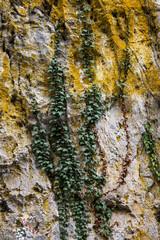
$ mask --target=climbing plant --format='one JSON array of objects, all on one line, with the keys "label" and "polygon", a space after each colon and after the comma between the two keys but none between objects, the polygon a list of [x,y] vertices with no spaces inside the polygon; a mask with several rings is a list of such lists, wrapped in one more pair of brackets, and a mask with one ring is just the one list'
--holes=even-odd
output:
[{"label": "climbing plant", "polygon": [[151,129],[151,123],[147,123],[147,125],[145,125],[145,131],[142,135],[143,137],[143,141],[147,155],[148,154],[150,158],[149,166],[153,174],[153,177],[156,179],[154,180],[160,181],[160,165],[159,160],[157,156],[157,152],[155,140],[153,133],[153,129]]},{"label": "climbing plant", "polygon": [[55,164],[55,176],[54,187],[58,206],[60,225],[60,229],[61,239],[67,239],[68,234],[66,228],[67,228],[71,209],[71,215],[76,223],[76,229],[78,240],[85,239],[88,235],[86,227],[87,222],[89,221],[87,215],[87,208],[85,200],[81,196],[82,187],[83,181],[83,170],[81,169],[81,165],[79,157],[77,155],[78,153],[72,140],[70,136],[69,131],[67,109],[67,99],[68,95],[67,90],[65,86],[65,77],[60,63],[58,59],[58,52],[60,39],[61,35],[60,30],[61,26],[61,22],[59,21],[56,27],[55,42],[55,56],[52,61],[48,71],[50,74],[49,78],[50,94],[50,114],[51,118],[49,122],[50,128],[50,132],[49,137],[51,145],[52,150],[55,154],[56,161]]},{"label": "climbing plant", "polygon": [[35,117],[36,123],[37,124],[33,127],[32,136],[32,150],[35,155],[36,159],[37,166],[42,168],[47,174],[50,178],[53,175],[54,169],[51,154],[50,145],[48,141],[46,131],[44,127],[42,127],[42,125],[39,119],[38,112],[39,114],[38,105],[34,95],[31,90],[31,88],[26,85],[27,94],[31,100],[31,102],[33,110],[32,110]]},{"label": "climbing plant", "polygon": [[[84,2],[76,1],[80,3],[78,7],[78,17],[81,22],[82,26],[82,32],[80,33],[81,45],[79,48],[80,57],[81,59],[84,76],[83,80],[88,83],[88,89],[86,89],[84,94],[83,99],[85,106],[81,114],[83,121],[82,127],[80,128],[78,137],[81,148],[82,156],[85,172],[85,182],[86,188],[85,197],[89,199],[92,203],[93,208],[99,210],[98,218],[96,218],[96,222],[95,226],[99,233],[104,236],[109,236],[112,231],[107,220],[103,222],[102,219],[105,218],[105,214],[108,214],[108,210],[110,212],[112,211],[106,206],[106,202],[98,199],[101,197],[103,188],[106,182],[105,166],[106,162],[103,162],[103,166],[102,173],[100,176],[97,173],[97,162],[96,157],[98,153],[103,154],[99,143],[95,128],[96,125],[104,113],[105,109],[105,105],[102,100],[101,93],[98,87],[94,82],[95,78],[95,72],[94,49],[94,35],[92,30],[92,26],[91,22],[87,20],[86,15],[89,9]],[[101,157],[101,160],[104,161],[104,157]]]}]

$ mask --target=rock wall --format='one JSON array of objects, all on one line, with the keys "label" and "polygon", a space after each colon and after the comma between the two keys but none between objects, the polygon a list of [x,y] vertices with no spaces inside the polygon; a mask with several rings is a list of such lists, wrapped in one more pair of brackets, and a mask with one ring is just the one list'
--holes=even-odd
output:
[{"label": "rock wall", "polygon": [[[80,96],[88,85],[83,80],[82,66],[78,55],[80,40],[79,34],[82,27],[77,17],[76,0],[61,0],[57,1],[47,0],[0,0],[0,9],[1,36],[0,43],[0,67],[1,71],[0,92],[0,181],[1,198],[0,203],[0,239],[5,240],[17,239],[14,232],[15,224],[15,218],[22,216],[35,216],[39,223],[39,231],[34,239],[59,240],[58,214],[57,205],[51,183],[45,173],[40,169],[36,167],[34,154],[31,149],[31,132],[35,123],[31,103],[26,90],[26,84],[32,89],[40,110],[40,118],[43,125],[48,126],[49,96],[46,72],[54,54],[54,46],[55,26],[57,19],[61,18],[64,22],[64,28],[62,32],[61,47],[61,63],[65,72],[66,83],[71,93],[76,91]],[[125,181],[116,191],[108,192],[116,187],[122,168],[123,159],[126,152],[126,138],[123,126],[123,113],[120,101],[117,101],[115,105],[107,110],[96,126],[101,147],[105,153],[105,159],[107,163],[107,181],[104,191],[109,193],[102,197],[107,200],[109,205],[115,207],[111,220],[113,227],[112,240],[127,240],[131,239],[148,240],[159,240],[160,228],[160,195],[159,184],[154,179],[149,167],[149,158],[145,151],[142,139],[142,134],[148,121],[152,122],[157,149],[160,150],[160,137],[159,133],[160,123],[159,111],[160,107],[159,54],[159,32],[158,22],[160,7],[160,2],[139,0],[87,0],[86,5],[90,9],[87,17],[91,20],[95,39],[94,57],[96,64],[96,83],[100,88],[103,96],[110,100],[118,91],[116,83],[119,77],[118,66],[117,62],[121,61],[123,50],[126,46],[125,40],[127,23],[130,31],[129,44],[129,50],[131,54],[131,64],[125,88],[126,98],[125,98],[128,129],[130,133],[130,145],[131,161]],[[69,116],[73,137],[79,125],[74,110],[70,108]],[[89,226],[90,230],[88,240],[104,239],[93,231],[93,215],[92,222]],[[76,239],[74,223],[71,219],[69,227],[69,239]]]}]

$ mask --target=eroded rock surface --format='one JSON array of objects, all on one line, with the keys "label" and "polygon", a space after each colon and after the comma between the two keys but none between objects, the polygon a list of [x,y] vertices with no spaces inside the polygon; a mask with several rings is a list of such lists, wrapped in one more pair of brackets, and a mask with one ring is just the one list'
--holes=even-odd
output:
[{"label": "eroded rock surface", "polygon": [[[41,120],[44,126],[47,126],[48,119],[49,97],[46,72],[54,53],[54,43],[55,25],[58,18],[63,18],[65,26],[62,34],[63,38],[61,42],[61,62],[65,72],[67,82],[71,92],[75,89],[80,95],[86,86],[82,79],[82,68],[78,54],[80,42],[79,36],[81,25],[77,17],[76,0],[61,0],[57,1],[47,0],[0,0],[0,11],[1,34],[0,43],[0,127],[0,211],[0,240],[11,240],[16,239],[13,230],[15,219],[20,214],[34,215],[38,220],[40,224],[36,240],[59,240],[58,213],[57,206],[51,184],[45,173],[36,167],[35,158],[31,150],[31,132],[35,122],[32,112],[31,103],[26,90],[26,84],[31,87],[39,106]],[[160,9],[160,1],[126,0],[94,0],[85,3],[91,9],[87,17],[91,19],[95,40],[96,83],[100,86],[102,93],[110,99],[116,92],[116,82],[118,78],[118,72],[117,59],[119,63],[125,46],[126,22],[126,17],[129,13],[128,22],[130,31],[129,46],[131,54],[131,67],[129,72],[125,89],[126,93],[126,106],[128,121],[128,128],[130,132],[131,156],[132,161],[128,168],[126,183],[114,191],[102,197],[107,200],[109,206],[115,207],[110,223],[114,225],[112,236],[108,239],[115,240],[129,240],[133,239],[146,240],[160,240],[160,194],[159,185],[155,182],[148,166],[149,160],[145,152],[142,140],[142,134],[145,130],[144,125],[151,120],[158,151],[160,147],[160,85],[159,76],[160,58],[158,37],[160,33],[158,25]],[[124,129],[122,125],[123,115],[121,106],[118,101],[112,108],[108,110],[96,126],[100,143],[105,155],[107,163],[107,182],[104,191],[108,191],[116,187],[122,167],[122,162],[126,152],[126,139]],[[73,116],[75,114],[72,109],[69,114],[73,136],[78,124]],[[94,232],[92,219],[88,240],[103,239]],[[76,239],[74,223],[71,219],[69,229],[69,239]]]}]

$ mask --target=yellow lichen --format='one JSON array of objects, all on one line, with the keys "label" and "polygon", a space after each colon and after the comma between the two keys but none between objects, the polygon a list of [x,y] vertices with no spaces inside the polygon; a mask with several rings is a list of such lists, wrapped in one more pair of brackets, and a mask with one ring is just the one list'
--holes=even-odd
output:
[{"label": "yellow lichen", "polygon": [[135,239],[134,237],[131,239],[136,240],[153,240],[148,236],[148,232],[147,234],[146,232],[142,230],[138,230],[137,232],[137,236]]},{"label": "yellow lichen", "polygon": [[20,15],[25,16],[27,15],[26,9],[20,6],[18,7],[17,8],[17,9]]},{"label": "yellow lichen", "polygon": [[[22,149],[30,144],[30,133],[18,122],[23,122],[31,113],[31,107],[28,103],[28,99],[25,93],[25,83],[29,84],[28,75],[33,89],[40,91],[42,98],[49,97],[47,83],[47,76],[46,71],[50,61],[54,53],[54,30],[49,32],[47,23],[55,24],[56,20],[60,18],[65,22],[67,34],[69,44],[63,46],[67,53],[65,57],[67,69],[65,73],[70,92],[74,93],[75,89],[78,95],[83,95],[85,88],[89,87],[88,82],[84,81],[82,67],[78,49],[81,42],[79,35],[81,31],[82,25],[77,19],[77,12],[75,7],[76,1],[61,0],[56,8],[51,0],[22,0],[22,6],[16,6],[20,16],[13,16],[14,7],[9,3],[12,1],[0,1],[0,7],[3,12],[4,29],[3,36],[4,44],[7,50],[8,42],[11,37],[11,30],[14,29],[15,35],[15,42],[10,50],[11,54],[11,59],[6,53],[2,53],[0,57],[1,69],[0,94],[0,109],[2,112],[2,120],[6,135],[12,136],[17,140],[9,139],[7,144],[3,144],[3,150],[7,157],[7,161],[12,159],[17,150],[17,141]],[[156,37],[151,35],[148,19],[143,9],[145,1],[133,0],[93,0],[91,3],[91,11],[87,14],[92,17],[92,26],[95,37],[95,42],[94,57],[96,70],[95,77],[95,81],[103,93],[114,96],[117,92],[116,82],[119,77],[117,61],[121,62],[123,51],[126,46],[125,36],[128,23],[130,32],[129,43],[129,50],[131,54],[131,66],[128,74],[125,92],[129,103],[127,107],[127,115],[131,114],[132,106],[131,97],[144,97],[149,91],[157,98],[160,92],[159,73],[159,69],[156,60],[156,54],[154,48],[154,44],[156,44]],[[131,206],[132,211],[137,215],[141,215],[141,220],[138,228],[142,230],[137,232],[137,237],[132,239],[146,240],[150,239],[147,232],[143,231],[143,219],[145,206],[141,203],[134,202]],[[48,36],[45,46],[47,48],[46,59],[41,55],[39,46],[32,34],[36,34],[37,28],[45,29]],[[42,195],[42,207],[46,215],[47,224],[44,227],[44,232],[47,227],[49,228],[54,224],[50,218],[51,210],[50,212],[49,200]],[[122,161],[118,158],[116,164],[108,171],[110,179],[116,184],[118,178],[119,169],[121,169]],[[35,8],[41,10],[45,17],[41,19],[37,17],[32,23],[29,13]],[[143,161],[147,169],[149,159],[142,154],[140,145],[137,145],[138,153],[137,162]],[[138,182],[140,186],[139,192],[146,190],[146,178],[139,174]],[[76,117],[77,113],[74,109],[75,119],[72,119],[72,128],[73,132],[78,129],[80,124]],[[153,207],[153,202],[145,194],[145,201],[148,209]],[[131,196],[135,195],[134,191],[130,190],[129,194],[124,197],[127,205]],[[150,0],[150,13],[156,15],[155,10],[155,4]],[[13,90],[14,89],[18,97],[14,104],[11,101]],[[48,14],[44,8],[45,2],[51,5],[51,10]],[[158,185],[152,189],[156,198],[158,194]],[[33,206],[27,204],[26,211],[33,212]],[[40,179],[44,178],[45,185],[47,183],[44,177],[44,173],[40,172],[38,176]],[[22,97],[19,92],[18,77],[20,80],[19,84],[23,93]],[[33,175],[31,162],[29,180]],[[135,168],[136,173],[140,172],[139,163]],[[5,214],[2,212],[2,223],[5,223]],[[38,202],[36,202],[34,209],[39,209]],[[116,115],[117,118],[121,119],[122,113]],[[157,144],[157,149],[160,150],[160,140]],[[6,28],[8,32],[8,41],[5,34]],[[46,108],[40,110],[46,115]],[[13,168],[16,172],[21,173],[21,170]],[[150,216],[153,220],[152,210],[150,210]],[[122,141],[118,135],[117,142]],[[26,110],[24,115],[22,108]],[[30,200],[28,196],[26,203]],[[15,85],[11,82],[15,80]],[[108,190],[108,184],[105,189]],[[19,213],[22,210],[18,208]],[[15,175],[12,180],[15,180]],[[16,191],[12,194],[17,194]],[[28,18],[29,20],[23,21]]]}]

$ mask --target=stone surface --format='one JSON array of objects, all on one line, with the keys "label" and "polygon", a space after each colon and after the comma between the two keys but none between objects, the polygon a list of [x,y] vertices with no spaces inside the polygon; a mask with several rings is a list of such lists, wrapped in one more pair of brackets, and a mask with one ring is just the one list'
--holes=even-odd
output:
[{"label": "stone surface", "polygon": [[[65,70],[67,83],[74,86],[78,94],[83,94],[86,85],[82,80],[82,67],[78,55],[80,24],[77,19],[77,14],[74,0],[62,0],[58,1],[44,0],[0,0],[0,22],[1,26],[0,51],[0,156],[0,240],[12,240],[16,238],[13,232],[14,220],[21,214],[35,215],[40,223],[40,230],[35,240],[59,240],[58,215],[57,206],[50,182],[47,177],[41,170],[36,168],[34,155],[31,150],[31,132],[34,122],[30,100],[25,89],[26,84],[30,86],[35,96],[41,111],[41,118],[44,125],[48,122],[48,108],[49,98],[46,71],[54,54],[54,36],[56,20],[60,17],[64,19],[65,27],[61,44],[61,61]],[[124,39],[126,28],[125,14],[131,13],[128,22],[131,33],[129,44],[131,55],[131,67],[127,81],[126,92],[126,105],[131,146],[131,157],[132,161],[129,167],[125,185],[121,186],[117,191],[107,194],[106,198],[110,206],[116,206],[118,210],[113,212],[111,223],[118,222],[113,228],[113,234],[109,240],[129,240],[133,239],[146,240],[160,240],[160,198],[159,185],[154,182],[151,171],[148,166],[149,160],[144,150],[142,139],[145,125],[149,119],[153,125],[158,151],[160,147],[160,100],[159,61],[158,22],[160,11],[160,2],[145,1],[149,12],[145,11],[142,5],[144,1],[134,0],[94,0],[88,2],[91,10],[89,14],[92,20],[95,37],[96,82],[100,87],[103,94],[109,98],[117,92],[117,88],[115,82],[118,78],[118,73],[115,52],[119,62],[125,45]],[[101,146],[105,153],[105,158],[107,162],[107,175],[108,181],[105,187],[105,191],[112,189],[116,186],[121,170],[122,160],[126,151],[126,142],[125,133],[122,125],[123,117],[120,103],[118,101],[115,106],[108,110],[97,125],[99,139]],[[69,228],[69,239],[76,239],[74,222],[71,220]],[[89,240],[103,239],[95,234],[91,223]],[[71,119],[73,133],[79,123],[75,121],[72,110]],[[150,26],[154,28],[151,32]],[[151,23],[152,19],[156,24]],[[72,93],[73,88],[69,89]]]}]

